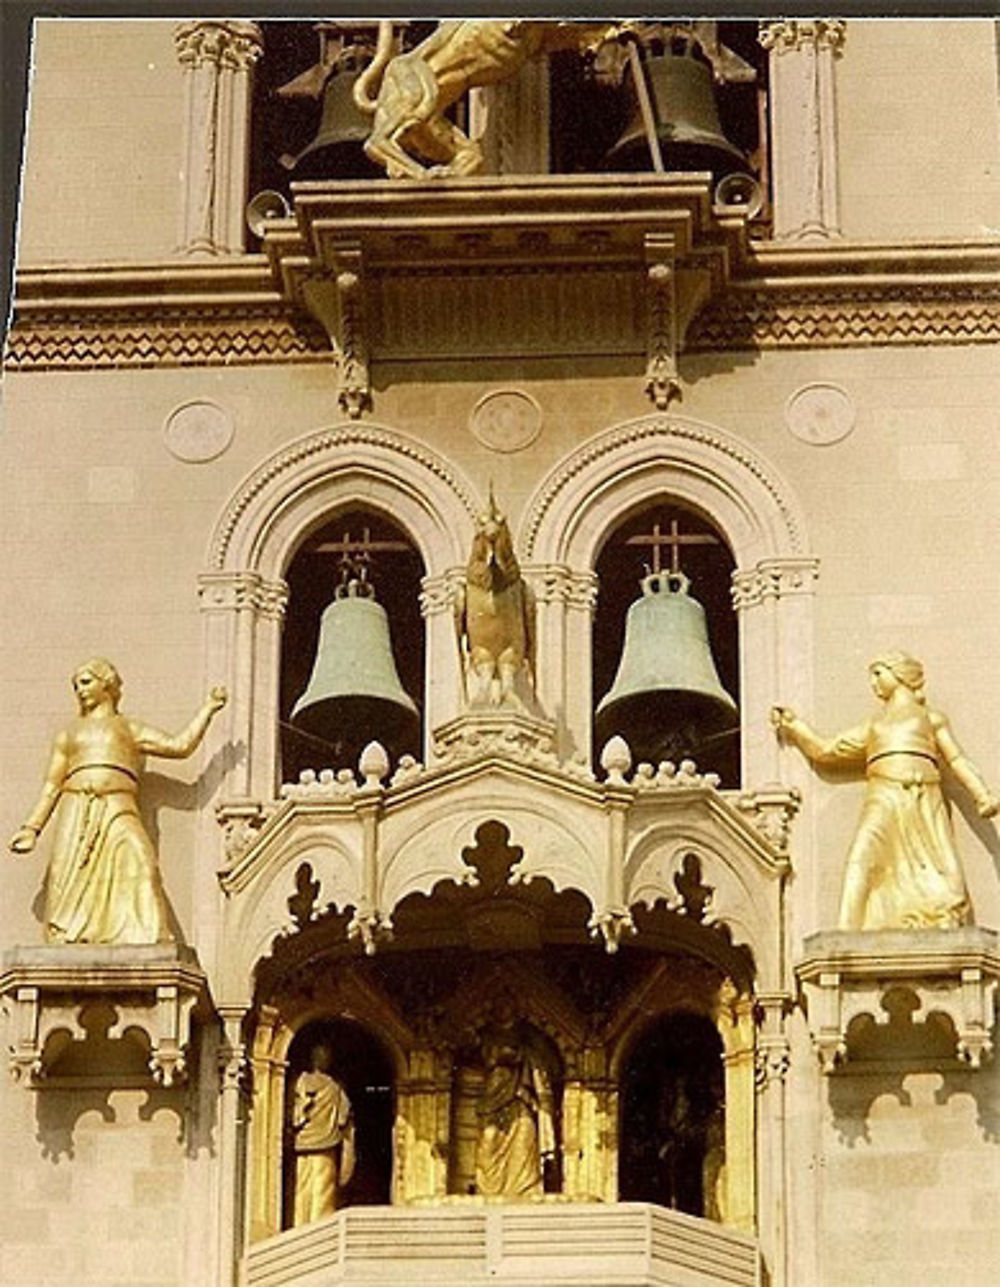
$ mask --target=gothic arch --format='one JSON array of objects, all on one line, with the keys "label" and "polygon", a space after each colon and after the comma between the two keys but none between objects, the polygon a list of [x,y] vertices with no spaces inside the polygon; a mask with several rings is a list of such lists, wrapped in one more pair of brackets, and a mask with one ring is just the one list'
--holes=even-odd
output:
[{"label": "gothic arch", "polygon": [[526,507],[520,526],[520,546],[539,601],[539,650],[548,663],[540,669],[541,702],[558,720],[561,752],[591,757],[592,717],[590,698],[592,616],[596,599],[595,559],[613,527],[657,496],[668,495],[702,512],[725,537],[734,555],[733,596],[740,618],[741,763],[743,784],[781,779],[777,744],[766,718],[771,705],[783,701],[810,705],[812,693],[812,590],[818,564],[809,554],[804,514],[796,497],[782,477],[747,444],[714,425],[679,415],[652,414],[614,426],[565,458],[541,482]]},{"label": "gothic arch", "polygon": [[354,502],[384,509],[412,534],[430,575],[463,563],[476,507],[473,489],[447,462],[417,441],[387,427],[349,423],[313,432],[289,443],[258,466],[237,489],[213,532],[208,565],[213,572],[251,572],[270,580],[280,577],[295,547],[314,525],[335,509]]},{"label": "gothic arch", "polygon": [[726,534],[741,569],[766,558],[803,557],[806,551],[804,518],[786,483],[746,444],[713,425],[686,417],[650,415],[613,427],[563,460],[539,485],[526,509],[520,537],[527,561],[540,564],[560,564],[576,570],[591,569],[604,536],[623,515],[656,492],[667,492],[703,510]]}]

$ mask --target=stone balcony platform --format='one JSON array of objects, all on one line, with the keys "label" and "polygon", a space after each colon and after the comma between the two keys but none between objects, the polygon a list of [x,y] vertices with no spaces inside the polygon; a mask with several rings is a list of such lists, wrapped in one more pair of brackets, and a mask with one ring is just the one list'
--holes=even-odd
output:
[{"label": "stone balcony platform", "polygon": [[351,1207],[313,1225],[288,1231],[253,1245],[245,1258],[244,1287],[328,1287],[347,1282],[353,1287],[386,1287],[390,1284],[434,1283],[436,1287],[496,1283],[511,1287],[755,1287],[760,1283],[757,1240],[748,1234],[653,1205],[640,1203],[605,1204],[544,1202],[536,1204],[486,1204],[474,1198],[432,1207]]}]

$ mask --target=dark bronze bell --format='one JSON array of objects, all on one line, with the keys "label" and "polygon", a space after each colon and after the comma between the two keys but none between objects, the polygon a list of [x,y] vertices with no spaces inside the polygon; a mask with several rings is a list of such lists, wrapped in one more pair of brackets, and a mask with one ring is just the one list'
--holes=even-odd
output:
[{"label": "dark bronze bell", "polygon": [[311,177],[362,178],[379,173],[363,152],[363,145],[371,131],[371,120],[359,111],[353,99],[353,86],[361,67],[353,58],[344,57],[330,73],[324,88],[322,114],[317,134],[309,144],[295,155],[284,154],[280,159],[284,168],[296,171],[295,178]]},{"label": "dark bronze bell", "polygon": [[352,766],[361,747],[374,738],[394,752],[414,750],[419,724],[418,708],[400,682],[392,651],[388,616],[376,599],[367,580],[351,577],[337,587],[334,599],[322,614],[316,657],[309,682],[292,709],[291,723],[336,750],[336,767]]},{"label": "dark bronze bell", "polygon": [[[689,49],[684,53],[668,52],[647,55],[642,62],[664,165],[667,171],[711,171],[715,179],[736,171],[748,172],[750,167],[744,154],[723,135],[716,101],[712,68]],[[624,81],[631,105],[630,119],[621,136],[608,153],[605,161],[606,169],[633,172],[652,168],[648,139],[631,65]]]},{"label": "dark bronze bell", "polygon": [[704,608],[688,594],[689,580],[681,571],[648,574],[642,581],[642,596],[631,605],[627,614],[624,645],[613,685],[596,708],[597,741],[602,745],[616,733],[628,742],[635,761],[657,762],[693,754],[709,740],[735,730],[738,724],[737,704],[721,684],[711,651]]}]

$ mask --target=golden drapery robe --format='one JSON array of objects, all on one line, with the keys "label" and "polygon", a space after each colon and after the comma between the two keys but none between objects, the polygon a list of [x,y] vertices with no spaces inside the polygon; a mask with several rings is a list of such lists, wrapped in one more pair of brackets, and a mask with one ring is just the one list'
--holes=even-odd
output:
[{"label": "golden drapery robe", "polygon": [[486,1074],[479,1108],[480,1130],[476,1161],[476,1188],[481,1195],[529,1198],[543,1193],[543,1157],[554,1153],[555,1145],[551,1082],[547,1071],[538,1056],[512,1031],[504,1030],[487,1037],[483,1049]]},{"label": "golden drapery robe", "polygon": [[294,1226],[307,1224],[333,1213],[337,1208],[340,1191],[351,1179],[355,1163],[354,1125],[350,1101],[343,1087],[331,1076],[321,1071],[311,1070],[300,1074],[295,1083],[293,1112],[294,1146],[296,1154],[294,1216]]}]

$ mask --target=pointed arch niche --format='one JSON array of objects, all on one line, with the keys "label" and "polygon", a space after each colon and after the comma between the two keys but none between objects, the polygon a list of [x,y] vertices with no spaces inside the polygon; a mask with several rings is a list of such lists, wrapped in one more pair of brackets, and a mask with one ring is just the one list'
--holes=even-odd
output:
[{"label": "pointed arch niche", "polygon": [[456,714],[460,684],[450,607],[453,582],[461,577],[477,509],[473,489],[450,464],[416,441],[387,427],[349,423],[318,431],[291,442],[263,462],[243,482],[228,503],[212,537],[207,568],[198,581],[203,613],[205,671],[216,683],[224,675],[231,697],[227,708],[229,757],[224,767],[223,799],[273,800],[279,784],[278,723],[282,626],[288,597],[286,573],[296,551],[336,515],[353,511],[382,512],[411,540],[425,570],[419,597],[425,625],[424,726],[426,731]]},{"label": "pointed arch niche", "polygon": [[624,519],[662,496],[702,513],[724,537],[734,557],[733,596],[739,619],[739,676],[743,784],[779,781],[778,745],[769,726],[768,709],[779,700],[808,706],[812,689],[812,603],[817,564],[808,551],[803,514],[788,484],[749,445],[715,425],[679,415],[650,415],[611,428],[563,460],[539,485],[525,510],[518,542],[538,599],[539,697],[558,722],[563,754],[592,755],[592,623],[599,589],[595,568],[601,547]]}]

